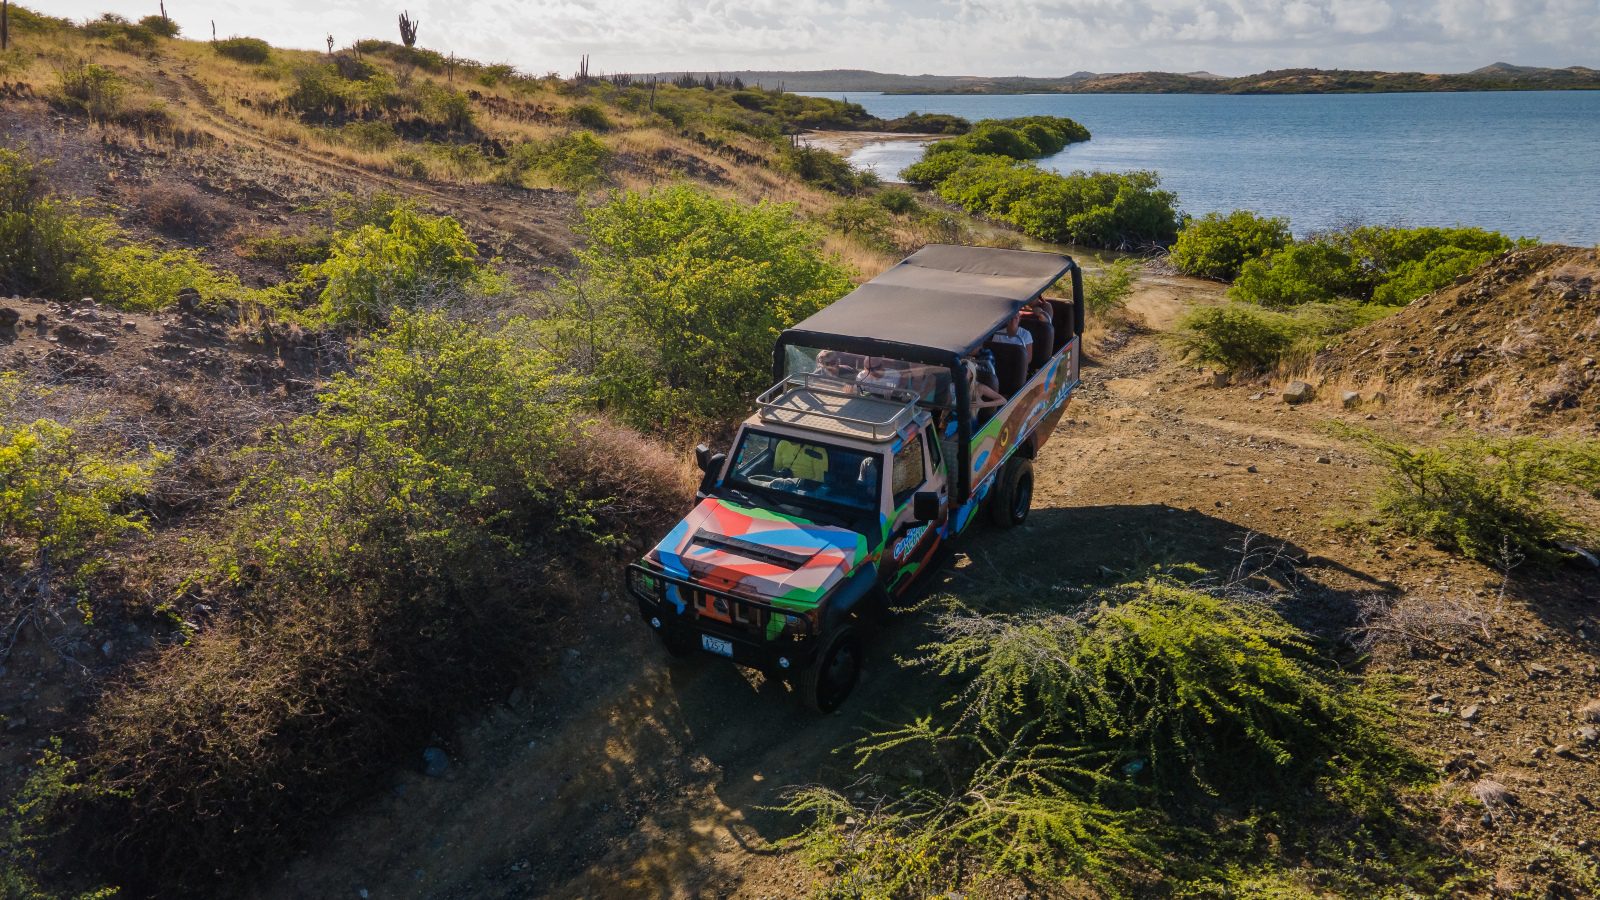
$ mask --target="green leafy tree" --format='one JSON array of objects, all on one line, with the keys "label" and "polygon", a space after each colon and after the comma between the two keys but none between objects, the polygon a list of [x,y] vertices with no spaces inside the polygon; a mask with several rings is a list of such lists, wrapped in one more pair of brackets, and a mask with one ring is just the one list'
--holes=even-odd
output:
[{"label": "green leafy tree", "polygon": [[1287,219],[1260,217],[1247,210],[1236,210],[1229,214],[1211,213],[1186,223],[1171,250],[1170,260],[1184,273],[1192,276],[1228,281],[1237,277],[1244,263],[1285,247],[1292,239]]},{"label": "green leafy tree", "polygon": [[791,206],[763,203],[750,207],[684,186],[648,193],[623,193],[585,212],[579,231],[589,242],[578,253],[578,265],[556,293],[555,335],[591,382],[597,400],[644,428],[685,420],[720,421],[739,413],[770,380],[772,349],[778,333],[850,290],[848,270],[822,253],[820,233],[797,220]]}]

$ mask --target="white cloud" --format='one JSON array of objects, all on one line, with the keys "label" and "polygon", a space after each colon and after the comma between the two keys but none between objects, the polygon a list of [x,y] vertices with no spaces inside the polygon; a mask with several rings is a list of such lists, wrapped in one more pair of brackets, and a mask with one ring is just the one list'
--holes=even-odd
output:
[{"label": "white cloud", "polygon": [[[1462,71],[1499,59],[1531,65],[1600,65],[1600,2],[1585,0],[1053,0],[1032,3],[1019,0],[597,0],[399,0],[392,10],[353,0],[288,0],[272,5],[230,0],[190,7],[193,0],[173,0],[168,9],[190,35],[204,38],[214,17],[220,34],[252,34],[286,46],[319,47],[328,32],[342,43],[366,36],[394,37],[398,9],[408,7],[422,21],[421,43],[477,59],[511,62],[530,72],[571,71],[584,52],[603,71],[859,68],[915,73],[1056,75],[1078,70],[1111,71],[1205,69],[1230,74],[1293,66]],[[151,12],[149,0],[56,0],[49,11],[81,18],[109,9],[133,17]]]}]

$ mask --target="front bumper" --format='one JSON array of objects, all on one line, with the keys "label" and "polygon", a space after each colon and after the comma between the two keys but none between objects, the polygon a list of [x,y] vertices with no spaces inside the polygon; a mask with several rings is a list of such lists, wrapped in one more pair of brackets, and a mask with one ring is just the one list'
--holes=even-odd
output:
[{"label": "front bumper", "polygon": [[[666,637],[686,641],[703,654],[725,659],[775,676],[795,671],[809,664],[816,652],[817,640],[812,620],[776,606],[663,573],[639,562],[628,566],[626,584],[637,602],[644,621]],[[716,598],[726,605],[731,623],[702,613],[699,604],[707,598]],[[731,645],[731,655],[706,650],[699,635],[709,635]],[[781,617],[789,626],[769,640],[765,634],[773,616]],[[638,580],[641,575],[660,586],[658,592],[639,588]]]}]

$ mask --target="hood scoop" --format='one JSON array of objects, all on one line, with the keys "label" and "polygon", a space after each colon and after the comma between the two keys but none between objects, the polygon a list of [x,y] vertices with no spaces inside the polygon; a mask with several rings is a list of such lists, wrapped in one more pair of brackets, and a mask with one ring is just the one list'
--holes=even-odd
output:
[{"label": "hood scoop", "polygon": [[701,529],[695,533],[690,542],[691,546],[704,546],[796,570],[805,564],[815,554],[804,554],[776,548]]}]

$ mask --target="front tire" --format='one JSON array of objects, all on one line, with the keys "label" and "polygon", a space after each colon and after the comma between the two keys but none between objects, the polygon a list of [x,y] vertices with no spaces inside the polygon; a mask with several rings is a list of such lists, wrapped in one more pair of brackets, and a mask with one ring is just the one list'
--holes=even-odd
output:
[{"label": "front tire", "polygon": [[1034,484],[1033,462],[1025,458],[1015,458],[1008,462],[997,483],[990,501],[989,512],[994,524],[1002,528],[1012,528],[1023,525],[1030,511]]},{"label": "front tire", "polygon": [[861,669],[861,644],[853,627],[845,624],[834,632],[814,661],[800,675],[798,686],[802,701],[813,711],[824,714],[831,713],[839,707],[858,682]]}]

